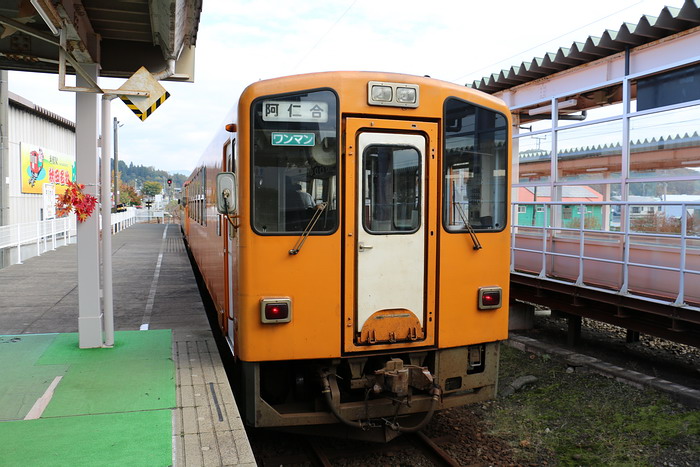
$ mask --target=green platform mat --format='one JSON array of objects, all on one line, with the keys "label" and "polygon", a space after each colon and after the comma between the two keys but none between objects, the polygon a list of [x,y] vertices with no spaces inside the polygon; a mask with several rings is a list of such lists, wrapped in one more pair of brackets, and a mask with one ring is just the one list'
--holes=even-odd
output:
[{"label": "green platform mat", "polygon": [[56,339],[57,334],[48,334],[46,335],[12,336],[0,336],[0,421],[15,420],[22,420],[32,407],[38,398],[42,396],[56,376],[64,376],[67,370],[68,365],[35,365],[37,360]]},{"label": "green platform mat", "polygon": [[69,364],[70,369],[59,385],[51,402],[44,413],[45,417],[173,408],[176,403],[175,369],[172,360],[172,349],[171,332],[167,330],[152,331],[128,331],[115,333],[115,343],[113,349],[77,349],[77,334],[60,334],[38,361],[39,365]]},{"label": "green platform mat", "polygon": [[[0,336],[0,428],[0,466],[59,465],[130,465],[167,466],[172,464],[172,409],[176,404],[175,366],[172,360],[172,337],[170,329],[150,331],[125,331],[115,333],[115,346],[110,349],[78,349],[78,334]],[[56,376],[62,376],[50,402],[39,420],[22,420],[33,404],[43,393]]]},{"label": "green platform mat", "polygon": [[74,467],[81,466],[142,466],[147,467],[172,465],[172,437],[171,430],[172,410],[167,410],[137,412],[73,417],[51,418],[17,422],[0,423],[0,463],[3,467],[56,466]]}]

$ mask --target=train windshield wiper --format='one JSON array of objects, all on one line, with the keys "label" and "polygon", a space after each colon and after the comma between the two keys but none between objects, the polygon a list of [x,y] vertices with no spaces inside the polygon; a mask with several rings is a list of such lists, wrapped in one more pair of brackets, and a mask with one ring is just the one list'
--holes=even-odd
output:
[{"label": "train windshield wiper", "polygon": [[293,248],[289,252],[290,255],[294,255],[298,254],[304,243],[306,239],[321,216],[326,207],[327,207],[328,203],[324,202],[317,205],[314,213]]},{"label": "train windshield wiper", "polygon": [[479,241],[474,230],[468,220],[468,218],[465,214],[461,205],[458,203],[453,202],[452,204],[456,207],[459,214],[470,236],[473,243],[473,249],[476,250],[482,249],[482,246]]}]

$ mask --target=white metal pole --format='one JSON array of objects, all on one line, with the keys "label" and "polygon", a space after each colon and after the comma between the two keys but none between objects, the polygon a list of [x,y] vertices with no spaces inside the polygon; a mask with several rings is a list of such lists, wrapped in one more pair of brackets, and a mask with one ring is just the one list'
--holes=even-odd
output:
[{"label": "white metal pole", "polygon": [[[102,315],[100,307],[99,229],[98,224],[98,217],[95,213],[82,222],[77,223],[79,320],[79,348],[97,348],[103,346],[102,331]],[[98,96],[91,93],[76,93],[76,174],[77,182],[85,185],[85,193],[97,196],[97,147],[99,114]],[[83,65],[95,80],[98,74],[97,65]],[[76,75],[76,85],[81,86],[88,83],[82,76]]]},{"label": "white metal pole", "polygon": [[113,291],[112,286],[112,237],[111,214],[111,166],[110,162],[111,132],[111,100],[115,96],[103,95],[102,100],[102,161],[101,165],[102,171],[101,189],[102,229],[102,258],[103,304],[104,346],[112,347],[114,343]]},{"label": "white metal pole", "polygon": [[117,118],[114,116],[113,127],[113,134],[114,142],[113,140],[114,163],[114,191],[113,189],[115,203],[115,207],[120,204],[120,192],[118,160],[118,127],[121,126]]},{"label": "white metal pole", "polygon": [[23,264],[21,258],[21,249],[22,241],[21,228],[21,224],[17,224],[17,264]]},{"label": "white metal pole", "polygon": [[685,203],[681,205],[682,210],[681,221],[681,243],[680,260],[679,283],[679,290],[677,298],[673,305],[680,306],[684,304],[685,279],[687,244],[687,234],[688,208]]},{"label": "white metal pole", "polygon": [[585,218],[586,206],[582,203],[578,206],[579,212],[579,259],[579,268],[578,277],[576,281],[576,286],[582,286],[584,277],[584,263],[583,259],[585,254]]}]

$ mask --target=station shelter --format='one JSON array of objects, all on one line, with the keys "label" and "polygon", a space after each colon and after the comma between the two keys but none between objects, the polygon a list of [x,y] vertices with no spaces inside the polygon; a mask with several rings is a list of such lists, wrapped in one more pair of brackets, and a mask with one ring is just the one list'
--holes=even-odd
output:
[{"label": "station shelter", "polygon": [[[3,85],[0,89],[6,90],[6,70],[42,72],[57,75],[57,90],[75,92],[76,114],[74,146],[76,181],[85,186],[85,194],[101,199],[101,232],[97,214],[77,225],[79,297],[79,331],[81,348],[109,347],[113,345],[113,327],[111,242],[111,183],[99,183],[110,179],[110,164],[99,165],[98,153],[111,154],[112,138],[111,100],[122,99],[142,121],[170,96],[159,81],[194,82],[195,47],[202,8],[202,0],[131,0],[127,3],[104,0],[85,2],[69,0],[0,1],[0,68]],[[8,224],[12,193],[7,172],[12,149],[8,145],[7,127],[0,128],[0,225]],[[30,150],[29,186],[37,184],[42,175],[44,160],[41,156],[48,148],[62,154],[71,154],[68,149],[46,146],[40,141],[27,141],[36,146]],[[108,89],[100,84],[102,78],[122,78],[127,80],[117,89]],[[63,181],[66,173],[62,167],[51,173]],[[75,74],[75,85],[68,84],[66,77]],[[2,100],[10,99],[4,91]]]},{"label": "station shelter", "polygon": [[656,16],[644,15],[635,23],[623,23],[618,30],[606,31],[472,83],[472,87],[504,99],[512,111],[514,128],[512,175],[513,242],[512,263],[515,296],[520,275],[530,287],[546,281],[573,286],[567,293],[576,296],[598,290],[606,301],[617,304],[604,319],[625,326],[625,297],[641,298],[658,307],[650,314],[647,328],[661,334],[697,333],[700,311],[700,6],[694,0],[686,0],[680,8],[664,7]]}]

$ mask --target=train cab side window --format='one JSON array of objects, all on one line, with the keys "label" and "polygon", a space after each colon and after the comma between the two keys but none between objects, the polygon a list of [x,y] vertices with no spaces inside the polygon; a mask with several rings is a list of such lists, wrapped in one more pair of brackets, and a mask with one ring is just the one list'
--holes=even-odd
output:
[{"label": "train cab side window", "polygon": [[307,227],[319,204],[326,203],[326,207],[313,229],[312,233],[333,233],[338,227],[338,159],[337,96],[330,90],[322,90],[260,98],[252,104],[252,157],[253,161],[252,180],[252,221],[254,230],[259,234],[299,234]]},{"label": "train cab side window", "polygon": [[475,231],[489,232],[500,231],[505,228],[508,213],[507,198],[507,156],[508,152],[507,129],[507,120],[504,115],[452,97],[445,102],[445,144],[443,154],[443,225],[448,232],[465,232],[467,221]]}]

